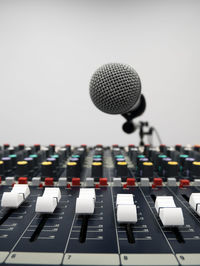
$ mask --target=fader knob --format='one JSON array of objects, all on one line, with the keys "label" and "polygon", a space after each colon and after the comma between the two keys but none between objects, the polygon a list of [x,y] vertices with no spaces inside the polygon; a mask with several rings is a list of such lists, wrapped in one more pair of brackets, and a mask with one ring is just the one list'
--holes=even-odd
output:
[{"label": "fader knob", "polygon": [[28,162],[26,161],[18,161],[17,163],[17,167],[16,172],[18,176],[27,176],[28,174]]},{"label": "fader knob", "polygon": [[174,161],[170,161],[167,163],[166,170],[166,177],[173,177],[178,176],[178,162]]}]

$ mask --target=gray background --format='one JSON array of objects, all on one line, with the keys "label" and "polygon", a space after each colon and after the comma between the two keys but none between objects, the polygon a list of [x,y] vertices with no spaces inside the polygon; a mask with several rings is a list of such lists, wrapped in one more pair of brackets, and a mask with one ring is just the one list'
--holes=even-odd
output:
[{"label": "gray background", "polygon": [[139,73],[148,105],[145,113],[140,119],[147,120],[158,129],[165,144],[186,143],[196,144],[200,142],[200,130],[198,114],[200,110],[199,101],[200,97],[199,86],[200,69],[199,65],[200,57],[200,1],[189,0],[153,1],[155,0],[121,1],[104,0],[38,1],[12,1],[0,1],[0,78],[1,100],[0,106],[1,120],[0,143],[8,142],[13,144],[24,143],[28,144],[39,143],[47,144],[51,143],[64,144],[68,143],[77,144],[94,144],[98,143],[109,144],[117,143],[121,144],[138,143],[138,134],[128,135],[122,132],[121,127],[124,120],[121,116],[109,115],[102,113],[94,107],[89,98],[88,86],[91,75],[102,64],[110,62],[118,62],[130,64]]}]

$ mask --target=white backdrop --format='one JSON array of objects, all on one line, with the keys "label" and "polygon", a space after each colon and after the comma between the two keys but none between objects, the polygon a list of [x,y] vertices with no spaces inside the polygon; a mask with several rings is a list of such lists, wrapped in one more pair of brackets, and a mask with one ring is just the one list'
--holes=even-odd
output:
[{"label": "white backdrop", "polygon": [[127,63],[134,67],[140,76],[142,82],[143,92],[147,100],[147,109],[145,113],[140,119],[147,120],[158,129],[165,144],[183,143],[200,143],[199,111],[200,87],[200,0],[173,0],[169,1],[155,0],[122,1],[106,0],[37,1],[0,0],[0,79],[1,99],[0,108],[1,118],[0,143],[8,142],[13,144],[24,143],[30,144],[37,143],[47,144],[51,143],[94,144],[98,143],[109,144],[117,143],[121,144],[138,143],[138,134],[128,135],[122,132],[121,127],[124,120],[121,116],[113,116],[102,113],[94,107],[89,97],[88,88],[90,77],[96,69],[104,63],[113,62]]}]

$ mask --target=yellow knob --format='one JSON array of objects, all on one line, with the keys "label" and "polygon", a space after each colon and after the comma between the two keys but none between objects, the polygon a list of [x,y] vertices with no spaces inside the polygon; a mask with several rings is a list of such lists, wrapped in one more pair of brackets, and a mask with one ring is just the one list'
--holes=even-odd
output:
[{"label": "yellow knob", "polygon": [[4,164],[4,162],[2,161],[0,161],[0,165]]},{"label": "yellow knob", "polygon": [[18,160],[17,165],[27,165],[29,163],[26,161],[19,161]]},{"label": "yellow knob", "polygon": [[75,162],[68,162],[67,165],[70,166],[74,166],[78,164]]},{"label": "yellow knob", "polygon": [[193,162],[194,165],[200,166],[200,162],[194,161],[196,162]]},{"label": "yellow knob", "polygon": [[52,162],[45,161],[45,162],[40,163],[44,166],[47,166],[52,165]]},{"label": "yellow knob", "polygon": [[169,160],[168,165],[178,165],[178,162],[174,161],[170,161]]},{"label": "yellow knob", "polygon": [[153,166],[153,163],[151,162],[144,162],[143,165],[146,166]]},{"label": "yellow knob", "polygon": [[127,162],[118,162],[117,165],[127,165]]},{"label": "yellow knob", "polygon": [[93,162],[92,165],[97,166],[99,166],[103,164],[100,162]]}]

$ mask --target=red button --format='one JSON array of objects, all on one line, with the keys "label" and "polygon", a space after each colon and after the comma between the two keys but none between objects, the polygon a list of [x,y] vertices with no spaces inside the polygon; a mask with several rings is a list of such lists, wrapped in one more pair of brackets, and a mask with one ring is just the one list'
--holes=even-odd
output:
[{"label": "red button", "polygon": [[45,179],[45,186],[53,186],[54,184],[54,179],[52,177],[48,177],[46,178]]},{"label": "red button", "polygon": [[99,181],[100,186],[107,186],[107,178],[100,178]]},{"label": "red button", "polygon": [[186,179],[182,179],[181,178],[179,187],[181,188],[186,187],[190,185],[190,181]]},{"label": "red button", "polygon": [[134,144],[130,144],[127,146],[131,147],[135,147],[135,145]]},{"label": "red button", "polygon": [[1,185],[2,178],[0,176],[0,183]]},{"label": "red button", "polygon": [[163,182],[162,178],[154,178],[153,181],[152,187],[154,188],[158,186],[162,186],[162,182]]},{"label": "red button", "polygon": [[127,185],[128,186],[135,186],[135,178],[128,178],[126,179]]},{"label": "red button", "polygon": [[72,178],[72,186],[80,186],[80,178]]},{"label": "red button", "polygon": [[27,184],[28,182],[28,178],[26,177],[19,177],[18,180],[18,184]]}]

